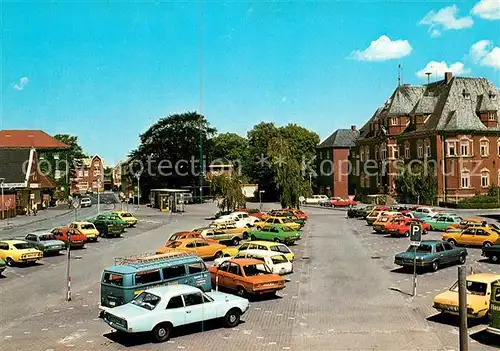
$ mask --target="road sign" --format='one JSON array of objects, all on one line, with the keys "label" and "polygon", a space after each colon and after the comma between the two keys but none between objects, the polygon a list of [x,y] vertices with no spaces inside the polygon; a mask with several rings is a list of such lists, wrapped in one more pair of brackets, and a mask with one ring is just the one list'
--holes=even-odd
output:
[{"label": "road sign", "polygon": [[303,201],[304,203],[306,199],[304,198],[306,197],[301,196],[299,198],[299,202],[303,203]]},{"label": "road sign", "polygon": [[75,199],[72,203],[73,208],[77,209],[78,208],[80,207],[80,201],[76,200]]},{"label": "road sign", "polygon": [[410,230],[410,244],[413,246],[419,246],[421,242],[422,236],[422,229],[419,223],[411,223]]},{"label": "road sign", "polygon": [[350,201],[354,201],[355,195],[349,195],[348,198]]}]

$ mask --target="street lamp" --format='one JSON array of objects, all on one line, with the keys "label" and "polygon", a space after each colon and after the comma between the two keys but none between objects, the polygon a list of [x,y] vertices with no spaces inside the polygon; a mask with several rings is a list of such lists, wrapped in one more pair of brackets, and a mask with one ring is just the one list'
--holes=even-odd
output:
[{"label": "street lamp", "polygon": [[139,209],[140,205],[140,173],[138,173],[136,174],[137,182],[137,209]]},{"label": "street lamp", "polygon": [[259,205],[260,203],[259,207],[261,211],[262,209],[262,201],[261,197],[262,193],[266,192],[264,190],[260,190],[259,193]]},{"label": "street lamp", "polygon": [[99,216],[100,214],[100,193],[101,181],[99,178],[97,185],[97,212]]},{"label": "street lamp", "polygon": [[4,186],[5,178],[0,178],[1,194],[2,212],[2,220],[6,219],[5,218],[5,210],[4,193]]}]

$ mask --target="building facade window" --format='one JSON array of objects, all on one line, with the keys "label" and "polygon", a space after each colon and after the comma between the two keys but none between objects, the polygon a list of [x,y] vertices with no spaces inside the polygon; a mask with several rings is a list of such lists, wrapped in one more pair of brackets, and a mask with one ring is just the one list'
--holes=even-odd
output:
[{"label": "building facade window", "polygon": [[385,160],[387,157],[387,147],[386,143],[383,143],[381,146],[380,152],[380,156],[381,160]]},{"label": "building facade window", "polygon": [[488,115],[488,121],[495,121],[496,119],[495,120],[495,116],[494,112],[489,112]]},{"label": "building facade window", "polygon": [[497,142],[497,153],[499,157],[500,155],[500,137]]},{"label": "building facade window", "polygon": [[89,176],[89,172],[88,171],[84,171],[84,177],[88,177]]},{"label": "building facade window", "polygon": [[467,189],[470,188],[470,172],[467,170],[463,170],[461,174],[461,188]]},{"label": "building facade window", "polygon": [[457,142],[455,141],[447,141],[447,156],[457,156],[457,149],[456,151]]},{"label": "building facade window", "polygon": [[374,159],[377,160],[378,160],[379,156],[379,148],[380,147],[376,146],[374,148]]},{"label": "building facade window", "polygon": [[361,147],[360,150],[360,161],[363,162],[364,162],[365,158],[364,160],[364,147]]},{"label": "building facade window", "polygon": [[430,157],[431,155],[431,146],[430,141],[431,140],[427,139],[425,141],[425,155],[426,157]]},{"label": "building facade window", "polygon": [[489,154],[489,143],[488,139],[482,139],[480,142],[480,153],[481,157],[487,157]]},{"label": "building facade window", "polygon": [[81,177],[79,178],[83,177],[83,171],[78,171],[77,175],[79,176],[77,177]]},{"label": "building facade window", "polygon": [[398,118],[396,117],[391,117],[389,120],[389,124],[392,125],[398,125]]},{"label": "building facade window", "polygon": [[398,159],[399,157],[399,146],[397,145],[392,145],[390,146],[391,154],[390,152],[390,157],[394,159]]},{"label": "building facade window", "polygon": [[470,154],[470,142],[466,140],[462,140],[460,143],[460,155],[463,156],[469,156]]},{"label": "building facade window", "polygon": [[370,159],[370,153],[369,146],[365,146],[365,159],[368,160]]},{"label": "building facade window", "polygon": [[409,142],[406,141],[404,144],[404,155],[406,159],[409,159],[410,157],[410,146]]},{"label": "building facade window", "polygon": [[420,139],[417,143],[417,157],[419,158],[423,158],[423,154],[424,150],[422,141]]},{"label": "building facade window", "polygon": [[489,186],[489,171],[483,169],[481,172],[481,187],[484,188],[488,188]]}]

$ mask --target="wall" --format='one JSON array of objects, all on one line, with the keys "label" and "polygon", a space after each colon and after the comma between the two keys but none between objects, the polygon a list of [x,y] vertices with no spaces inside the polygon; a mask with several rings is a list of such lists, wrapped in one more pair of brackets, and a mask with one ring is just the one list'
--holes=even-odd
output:
[{"label": "wall", "polygon": [[349,183],[348,185],[349,177],[348,171],[350,171],[348,166],[349,150],[348,148],[334,148],[333,151],[334,168],[333,179],[333,189],[332,196],[339,197],[345,199],[348,197]]}]

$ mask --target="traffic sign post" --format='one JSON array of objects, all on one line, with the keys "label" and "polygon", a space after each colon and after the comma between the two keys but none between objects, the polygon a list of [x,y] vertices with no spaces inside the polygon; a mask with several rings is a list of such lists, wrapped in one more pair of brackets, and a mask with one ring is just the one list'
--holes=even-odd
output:
[{"label": "traffic sign post", "polygon": [[412,296],[414,297],[416,296],[417,284],[417,273],[416,260],[417,248],[421,245],[422,230],[421,226],[417,223],[411,223],[410,228],[410,245],[413,246],[414,252],[413,269],[414,267],[413,276],[413,291]]},{"label": "traffic sign post", "polygon": [[[71,248],[71,235],[70,231],[68,231],[67,238],[68,238],[67,249],[67,265],[66,276],[67,280],[66,299],[67,301],[71,301],[71,277],[70,270]],[[72,203],[75,213],[75,221],[79,220],[78,219],[77,211],[80,206],[80,201],[75,199]]]}]

